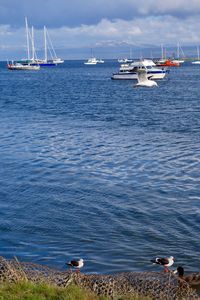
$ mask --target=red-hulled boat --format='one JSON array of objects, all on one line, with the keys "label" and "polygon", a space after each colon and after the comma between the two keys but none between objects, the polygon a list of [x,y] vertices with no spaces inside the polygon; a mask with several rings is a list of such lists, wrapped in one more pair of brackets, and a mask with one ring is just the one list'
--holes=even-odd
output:
[{"label": "red-hulled boat", "polygon": [[180,63],[178,62],[173,61],[169,59],[166,60],[158,61],[156,63],[157,66],[162,67],[179,67],[180,65]]}]

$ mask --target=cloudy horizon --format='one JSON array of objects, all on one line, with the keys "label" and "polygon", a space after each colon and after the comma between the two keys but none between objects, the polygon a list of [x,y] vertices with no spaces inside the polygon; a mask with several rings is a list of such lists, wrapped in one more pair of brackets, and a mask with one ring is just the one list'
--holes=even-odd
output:
[{"label": "cloudy horizon", "polygon": [[[70,57],[70,48],[72,53],[76,49],[77,57],[83,58],[85,55],[84,49],[97,48],[104,48],[103,52],[113,47],[113,57],[121,53],[116,54],[116,48],[123,46],[136,48],[143,47],[158,47],[162,44],[169,46],[176,45],[178,41],[182,46],[196,45],[200,44],[200,37],[198,27],[200,20],[200,0],[190,0],[189,5],[187,0],[178,0],[174,1],[170,0],[164,2],[160,0],[141,0],[139,4],[137,0],[85,0],[84,3],[80,0],[69,1],[63,0],[46,0],[43,2],[36,0],[19,0],[1,0],[0,7],[0,59],[4,59],[8,56],[25,55],[26,45],[24,17],[27,16],[29,25],[35,27],[35,43],[38,51],[42,51],[43,43],[43,26],[46,25],[47,27],[55,48],[62,54]],[[112,56],[112,49],[109,55],[106,56]],[[80,53],[78,56],[78,49],[80,49]]]}]

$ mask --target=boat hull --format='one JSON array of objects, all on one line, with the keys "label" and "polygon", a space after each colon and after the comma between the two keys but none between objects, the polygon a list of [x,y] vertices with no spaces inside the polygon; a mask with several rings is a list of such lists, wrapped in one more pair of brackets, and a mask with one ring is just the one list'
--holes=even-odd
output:
[{"label": "boat hull", "polygon": [[97,63],[98,62],[89,63],[91,62],[86,62],[83,64],[88,65],[96,65]]},{"label": "boat hull", "polygon": [[9,65],[7,66],[9,70],[26,70],[24,71],[29,70],[39,70],[40,68],[40,66],[24,65],[19,66],[17,65]]},{"label": "boat hull", "polygon": [[180,63],[176,61],[176,63],[174,60],[174,62],[170,60],[167,60],[163,62],[160,61],[156,62],[156,66],[161,67],[179,67],[180,65]]},{"label": "boat hull", "polygon": [[52,62],[48,62],[44,63],[46,62],[42,63],[44,62],[40,62],[38,63],[31,63],[32,66],[38,66],[38,65],[42,67],[49,67],[56,66],[56,64]]},{"label": "boat hull", "polygon": [[195,65],[199,65],[200,63],[200,59],[199,61],[196,61],[190,62]]},{"label": "boat hull", "polygon": [[[111,79],[118,80],[137,80],[138,78],[138,76],[136,72],[120,72],[112,75]],[[160,70],[162,71],[148,72],[147,71],[147,76],[151,78],[152,79],[156,80],[163,79],[166,75],[167,72],[164,70]]]}]

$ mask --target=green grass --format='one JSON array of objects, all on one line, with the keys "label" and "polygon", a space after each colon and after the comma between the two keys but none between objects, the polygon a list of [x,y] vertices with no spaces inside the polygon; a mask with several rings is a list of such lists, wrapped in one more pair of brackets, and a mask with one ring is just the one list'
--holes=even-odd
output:
[{"label": "green grass", "polygon": [[36,284],[29,282],[22,282],[15,284],[9,284],[5,283],[0,286],[0,300],[47,300],[45,299],[52,300],[96,300],[104,298],[99,298],[95,295],[89,292],[82,290],[75,286],[71,286],[65,289],[63,288],[56,287],[52,285],[42,284]]},{"label": "green grass", "polygon": [[[109,298],[103,297],[99,297],[91,292],[86,291],[81,289],[76,286],[72,285],[66,288],[62,288],[51,285],[44,284],[40,283],[41,284],[36,284],[29,282],[21,282],[16,284],[6,283],[0,284],[0,300],[58,300],[106,300]],[[148,298],[139,297],[120,297],[119,300],[151,300]]]}]

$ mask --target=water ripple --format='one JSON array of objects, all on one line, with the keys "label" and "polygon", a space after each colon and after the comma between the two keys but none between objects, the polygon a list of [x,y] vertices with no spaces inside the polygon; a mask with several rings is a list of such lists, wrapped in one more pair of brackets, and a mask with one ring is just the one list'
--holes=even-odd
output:
[{"label": "water ripple", "polygon": [[63,268],[65,261],[73,257],[84,257],[86,261],[85,272],[109,272],[135,270],[156,270],[148,261],[156,255],[175,255],[179,264],[185,264],[188,270],[194,270],[198,265],[200,218],[199,174],[200,150],[199,130],[200,126],[199,91],[200,76],[197,68],[188,64],[176,70],[172,70],[166,81],[159,81],[159,89],[133,89],[131,82],[110,81],[109,77],[118,66],[112,62],[92,69],[85,66],[80,62],[68,62],[63,66],[52,70],[42,69],[37,75],[33,72],[28,74],[9,72],[1,66],[0,81],[2,93],[0,104],[0,132],[1,136],[0,155],[0,181],[1,185],[0,200],[1,217],[0,228],[2,243],[1,254],[10,257],[16,256],[23,260],[38,262]]}]

